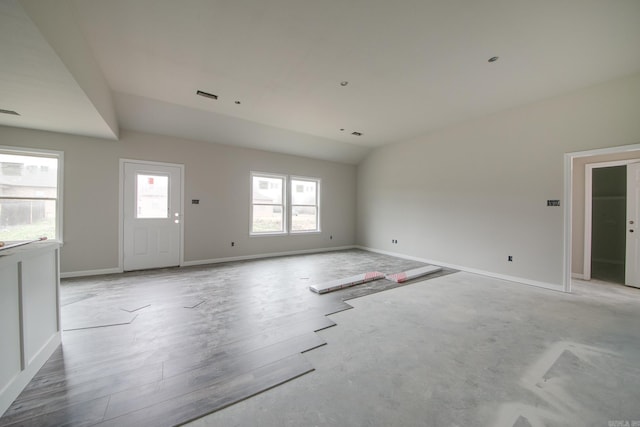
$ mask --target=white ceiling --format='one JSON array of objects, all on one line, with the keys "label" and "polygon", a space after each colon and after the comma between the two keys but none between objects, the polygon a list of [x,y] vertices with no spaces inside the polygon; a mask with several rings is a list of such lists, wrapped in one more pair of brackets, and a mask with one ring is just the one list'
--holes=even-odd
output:
[{"label": "white ceiling", "polygon": [[[18,112],[21,116],[0,114],[0,125],[40,129],[114,139],[114,134],[69,70],[18,3],[12,0],[0,0],[0,109]],[[10,141],[0,141],[0,145],[9,145]]]},{"label": "white ceiling", "polygon": [[[120,127],[347,162],[358,163],[372,147],[404,140],[433,130],[640,71],[640,1],[636,0],[322,0],[72,0],[76,22],[110,87]],[[26,54],[32,57],[50,56],[54,50],[40,52],[31,47],[35,25],[25,32],[26,42],[9,37],[8,19],[24,22],[24,17],[9,17],[0,7],[0,96],[0,108],[21,110],[24,127],[69,131],[56,125],[66,120],[53,115],[45,125],[36,107],[42,104],[42,91],[13,92],[17,84],[46,90],[45,95],[63,106],[57,116],[87,108],[75,89],[51,80],[51,75],[65,74],[59,63],[50,73],[22,74]],[[218,101],[196,96],[196,89],[218,94]],[[15,125],[16,118],[0,114],[0,124]],[[77,127],[73,133],[99,134],[97,124],[94,130]],[[501,57],[496,63],[486,61],[493,56]],[[3,7],[16,0],[0,0]],[[30,0],[31,11],[38,4]]]}]

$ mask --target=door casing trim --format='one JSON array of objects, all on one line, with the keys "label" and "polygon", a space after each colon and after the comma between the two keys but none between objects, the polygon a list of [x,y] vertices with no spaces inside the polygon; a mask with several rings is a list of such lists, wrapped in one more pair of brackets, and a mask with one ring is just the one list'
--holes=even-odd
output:
[{"label": "door casing trim", "polygon": [[119,217],[118,222],[118,272],[124,272],[124,181],[125,163],[133,163],[142,165],[161,166],[174,167],[179,168],[180,172],[181,185],[180,192],[180,208],[181,214],[179,248],[179,266],[183,266],[184,262],[184,188],[185,190],[184,173],[185,168],[184,164],[173,163],[121,158],[119,161],[119,206],[118,213]]},{"label": "door casing trim", "polygon": [[640,150],[640,144],[631,144],[629,145],[566,153],[564,155],[564,213],[563,236],[563,276],[562,284],[564,292],[571,292],[571,286],[572,270],[571,266],[572,256],[572,206],[573,184],[573,160],[577,158],[586,157],[590,157],[599,155],[629,152]]}]

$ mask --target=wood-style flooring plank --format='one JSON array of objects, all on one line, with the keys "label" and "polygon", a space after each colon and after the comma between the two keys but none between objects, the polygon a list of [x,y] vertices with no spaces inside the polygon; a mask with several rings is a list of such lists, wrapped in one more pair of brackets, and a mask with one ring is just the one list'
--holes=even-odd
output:
[{"label": "wood-style flooring plank", "polygon": [[0,425],[92,425],[175,425],[204,415],[312,370],[301,353],[325,343],[313,332],[335,325],[326,315],[351,308],[345,300],[403,285],[383,280],[322,295],[309,292],[309,284],[376,270],[390,273],[420,267],[420,263],[357,250],[344,251],[182,268],[174,268],[63,280],[61,285],[62,317],[64,325],[104,325],[106,320],[136,318],[133,322],[122,325],[63,331],[63,342],[0,420]]},{"label": "wood-style flooring plank", "polygon": [[168,401],[201,389],[222,385],[235,379],[239,372],[251,372],[268,365],[272,365],[292,355],[323,345],[324,341],[315,334],[309,333],[284,342],[279,343],[240,355],[219,354],[204,363],[200,363],[196,366],[174,366],[168,369],[181,372],[168,375],[161,381],[113,394],[106,413],[106,418],[114,418],[149,406]]},{"label": "wood-style flooring plank", "polygon": [[10,415],[24,413],[36,411],[49,411],[69,405],[78,404],[116,393],[138,385],[144,385],[162,380],[162,362],[150,365],[139,364],[131,366],[128,371],[110,372],[108,367],[101,372],[94,371],[84,372],[80,376],[29,388],[20,395],[20,406],[10,406],[5,415]]},{"label": "wood-style flooring plank", "polygon": [[103,420],[105,411],[109,400],[108,396],[97,399],[80,403],[73,403],[58,409],[51,410],[47,407],[44,411],[31,411],[27,413],[23,413],[18,416],[3,416],[0,420],[0,426],[5,427],[52,427],[75,426],[91,426],[95,425]]},{"label": "wood-style flooring plank", "polygon": [[247,371],[226,381],[213,384],[208,387],[198,389],[192,392],[170,400],[148,406],[143,409],[118,417],[110,419],[97,425],[102,427],[110,426],[119,427],[123,425],[150,426],[175,426],[203,416],[214,411],[218,410],[262,392],[312,371],[313,368],[305,358],[298,353],[271,364]]}]

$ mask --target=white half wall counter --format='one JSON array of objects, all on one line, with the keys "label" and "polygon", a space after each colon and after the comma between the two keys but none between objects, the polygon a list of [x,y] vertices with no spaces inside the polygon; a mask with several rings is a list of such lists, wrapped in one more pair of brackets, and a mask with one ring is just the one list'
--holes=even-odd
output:
[{"label": "white half wall counter", "polygon": [[61,343],[59,292],[59,243],[49,241],[37,242],[0,251],[0,416],[2,415]]}]

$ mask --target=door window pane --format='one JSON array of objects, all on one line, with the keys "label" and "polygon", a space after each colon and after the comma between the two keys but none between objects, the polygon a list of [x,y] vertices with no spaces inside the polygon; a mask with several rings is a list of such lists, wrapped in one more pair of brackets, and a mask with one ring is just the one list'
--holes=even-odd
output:
[{"label": "door window pane", "polygon": [[146,219],[169,218],[169,197],[168,193],[169,187],[169,177],[165,175],[147,174],[137,174],[136,199],[136,218],[141,219]]}]

